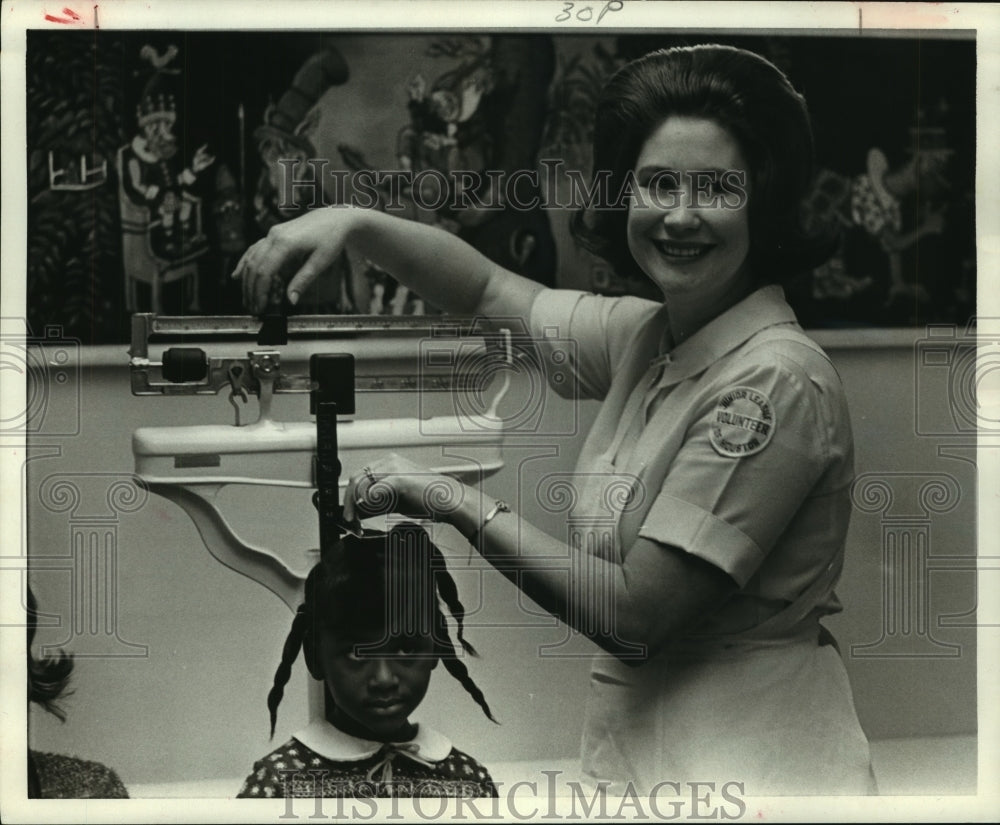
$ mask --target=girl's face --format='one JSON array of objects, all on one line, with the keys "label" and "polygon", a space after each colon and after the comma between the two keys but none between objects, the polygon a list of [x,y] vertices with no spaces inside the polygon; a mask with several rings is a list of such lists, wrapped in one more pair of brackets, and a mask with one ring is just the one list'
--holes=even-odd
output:
[{"label": "girl's face", "polygon": [[750,279],[747,257],[750,248],[747,205],[750,169],[735,138],[713,120],[698,117],[670,116],[659,125],[642,146],[635,165],[636,188],[630,201],[627,223],[628,248],[638,265],[661,289],[666,297],[707,307],[727,304],[749,291]]},{"label": "girl's face", "polygon": [[407,741],[416,733],[407,718],[419,705],[427,691],[432,671],[438,662],[431,636],[396,636],[387,638],[380,632],[339,634],[323,631],[320,636],[320,665],[335,706],[332,722],[341,730],[364,739],[379,741]]}]

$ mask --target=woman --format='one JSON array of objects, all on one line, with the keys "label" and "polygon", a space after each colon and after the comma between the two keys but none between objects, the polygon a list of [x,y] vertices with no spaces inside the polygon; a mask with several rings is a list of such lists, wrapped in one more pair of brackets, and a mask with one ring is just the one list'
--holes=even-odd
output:
[{"label": "woman", "polygon": [[[805,103],[774,65],[747,51],[712,45],[655,52],[624,67],[607,83],[597,110],[593,168],[610,172],[608,192],[625,194],[623,208],[594,209],[579,215],[574,228],[581,241],[625,274],[643,273],[663,291],[663,304],[632,298],[613,299],[542,287],[498,268],[455,239],[381,214],[344,209],[319,211],[281,228],[247,252],[238,268],[249,304],[263,306],[271,278],[295,266],[288,288],[292,301],[345,244],[366,255],[446,312],[524,317],[539,340],[544,330],[574,341],[573,366],[581,395],[604,400],[578,461],[577,512],[614,516],[611,535],[584,535],[569,548],[525,522],[502,503],[486,502],[454,481],[428,475],[397,455],[383,459],[349,482],[344,516],[388,511],[426,513],[429,486],[449,482],[458,505],[431,515],[456,527],[532,599],[597,643],[583,735],[583,773],[612,792],[662,793],[666,783],[738,781],[746,794],[873,792],[868,744],[857,719],[843,664],[818,619],[841,609],[832,589],[842,566],[853,473],[853,445],[843,390],[833,365],[797,324],[778,283],[822,261],[830,246],[803,235],[797,209],[811,176],[812,141]],[[551,570],[551,559],[567,557],[567,570]]]}]

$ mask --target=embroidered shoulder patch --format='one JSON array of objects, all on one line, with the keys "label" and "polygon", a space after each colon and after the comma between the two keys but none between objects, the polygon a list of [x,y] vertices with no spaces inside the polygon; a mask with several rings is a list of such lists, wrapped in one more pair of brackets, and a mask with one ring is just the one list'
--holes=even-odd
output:
[{"label": "embroidered shoulder patch", "polygon": [[710,432],[710,440],[714,449],[722,456],[736,458],[752,455],[763,450],[772,439],[776,424],[773,407],[767,395],[748,387],[737,386],[729,389],[722,394],[713,413]]}]

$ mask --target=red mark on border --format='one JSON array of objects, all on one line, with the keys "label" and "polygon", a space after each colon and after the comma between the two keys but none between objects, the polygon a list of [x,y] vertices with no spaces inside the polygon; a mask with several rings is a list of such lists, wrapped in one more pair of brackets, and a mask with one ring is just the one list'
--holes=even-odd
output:
[{"label": "red mark on border", "polygon": [[81,21],[81,17],[72,10],[64,7],[61,14],[69,16],[67,17],[57,17],[46,13],[43,18],[47,21],[56,23],[69,24],[75,23]]}]

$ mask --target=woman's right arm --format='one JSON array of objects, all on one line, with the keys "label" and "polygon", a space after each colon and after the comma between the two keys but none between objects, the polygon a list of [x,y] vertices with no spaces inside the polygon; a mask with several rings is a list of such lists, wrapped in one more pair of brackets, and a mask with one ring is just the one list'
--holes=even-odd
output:
[{"label": "woman's right arm", "polygon": [[369,209],[338,206],[313,211],[286,223],[278,224],[243,254],[232,275],[243,280],[244,303],[249,310],[261,313],[267,304],[273,279],[290,277],[286,290],[293,305],[304,290],[346,250],[368,259],[443,312],[462,315],[515,316],[527,319],[534,299],[543,286],[495,264],[461,239],[441,229]]}]

